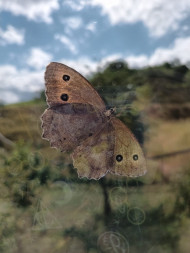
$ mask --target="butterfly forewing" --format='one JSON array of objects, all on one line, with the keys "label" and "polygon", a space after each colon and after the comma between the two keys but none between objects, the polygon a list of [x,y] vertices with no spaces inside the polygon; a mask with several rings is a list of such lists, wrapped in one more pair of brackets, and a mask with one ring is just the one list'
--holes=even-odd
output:
[{"label": "butterfly forewing", "polygon": [[52,62],[47,66],[45,74],[46,96],[47,102],[50,106],[54,106],[60,104],[75,103],[90,104],[101,111],[105,111],[105,105],[103,101],[96,91],[89,83],[86,79],[77,72],[71,68],[63,64],[59,63]]}]

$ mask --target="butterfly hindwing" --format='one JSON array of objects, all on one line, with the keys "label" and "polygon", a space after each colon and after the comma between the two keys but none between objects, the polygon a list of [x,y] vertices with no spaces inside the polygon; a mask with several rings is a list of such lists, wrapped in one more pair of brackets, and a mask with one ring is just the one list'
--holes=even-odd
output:
[{"label": "butterfly hindwing", "polygon": [[104,176],[110,169],[113,165],[113,159],[114,141],[114,137],[112,125],[108,122],[100,127],[99,130],[93,135],[85,141],[83,142],[81,146],[77,147],[74,151],[72,155],[73,160],[73,164],[76,169],[79,176],[80,177],[86,177],[90,179],[98,179]]},{"label": "butterfly hindwing", "polygon": [[122,176],[135,177],[144,175],[146,172],[146,162],[141,148],[139,144],[136,139],[131,132],[118,118],[112,117],[110,121],[105,124],[105,126],[100,129],[98,133],[93,136],[85,141],[82,145],[76,148],[72,156],[74,166],[77,170],[79,177],[85,177],[89,178],[98,179],[103,176],[108,172],[118,175]]},{"label": "butterfly hindwing", "polygon": [[131,177],[135,177],[144,175],[146,172],[146,161],[142,150],[138,142],[134,136],[128,128],[118,119],[114,117],[111,120],[114,130],[115,141],[114,142],[114,163],[110,171],[112,173],[119,175]]}]

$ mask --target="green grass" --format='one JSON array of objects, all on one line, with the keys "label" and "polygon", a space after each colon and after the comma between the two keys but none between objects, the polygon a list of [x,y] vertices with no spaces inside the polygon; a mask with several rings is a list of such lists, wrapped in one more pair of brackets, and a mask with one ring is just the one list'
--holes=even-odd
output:
[{"label": "green grass", "polygon": [[[88,252],[92,253],[101,252],[97,245],[98,237],[106,231],[114,230],[126,237],[130,244],[130,252],[188,252],[189,243],[186,241],[190,233],[189,224],[189,217],[188,210],[179,206],[179,210],[176,209],[176,201],[179,196],[179,203],[183,203],[183,194],[179,192],[180,186],[179,181],[188,183],[188,177],[183,168],[188,168],[190,160],[189,153],[159,160],[148,160],[148,175],[135,180],[133,185],[131,180],[111,175],[106,176],[106,182],[113,182],[106,186],[112,211],[107,224],[104,215],[104,195],[99,181],[90,181],[89,183],[77,178],[77,173],[72,167],[72,163],[69,154],[62,154],[57,150],[50,147],[49,142],[41,138],[41,124],[40,117],[47,106],[43,103],[31,102],[6,106],[0,108],[0,132],[15,143],[20,143],[21,151],[15,150],[8,150],[0,143],[0,236],[0,252],[19,252],[22,248],[22,252],[53,252],[57,253],[68,252]],[[166,153],[190,147],[189,119],[181,120],[166,120],[150,116],[144,119],[148,126],[144,145],[146,152],[150,156]],[[127,217],[129,209],[135,207],[139,208],[145,215],[145,221],[140,225],[131,224]],[[28,176],[32,170],[38,171],[40,176],[45,166],[49,166],[50,174],[46,184],[38,186],[39,177],[29,181]],[[31,205],[23,207],[12,201],[12,195],[16,190],[21,191],[19,196],[30,194]],[[10,173],[10,169],[14,169],[15,163],[13,157],[17,157],[19,152],[23,153],[25,149],[25,160],[20,165],[20,173],[14,175]],[[27,167],[30,159],[34,156],[35,152],[41,156],[39,166]],[[28,192],[19,187],[24,183],[30,182]],[[4,165],[4,157],[13,163],[9,165]],[[172,244],[176,246],[176,251],[172,248]],[[139,183],[144,182],[144,187]]]}]

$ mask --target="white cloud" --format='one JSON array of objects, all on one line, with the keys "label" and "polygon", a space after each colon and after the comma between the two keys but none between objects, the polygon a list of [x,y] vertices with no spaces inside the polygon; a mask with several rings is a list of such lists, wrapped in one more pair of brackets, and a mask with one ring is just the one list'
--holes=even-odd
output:
[{"label": "white cloud", "polygon": [[76,54],[78,51],[76,46],[72,40],[71,40],[67,37],[63,35],[57,34],[55,35],[55,39],[56,39],[58,40],[66,46],[67,49],[68,47],[69,51],[70,51],[74,54]]},{"label": "white cloud", "polygon": [[66,6],[64,5],[68,6],[75,11],[79,11],[83,9],[88,3],[88,0],[74,0],[76,1],[70,0],[63,0],[63,6]]},{"label": "white cloud", "polygon": [[1,65],[0,68],[0,78],[1,88],[11,88],[13,87],[20,90],[25,91],[26,87],[28,91],[35,91],[40,89],[39,84],[43,82],[43,72],[45,71],[30,71],[27,69],[17,69],[15,66],[11,65]]},{"label": "white cloud", "polygon": [[0,103],[7,104],[16,103],[20,102],[20,97],[17,93],[16,95],[15,92],[10,90],[10,91],[8,90],[4,90],[0,88],[1,93],[0,98]]},{"label": "white cloud", "polygon": [[121,60],[122,58],[120,54],[112,54],[114,55],[109,55],[105,57],[102,59],[101,60],[98,65],[100,68],[105,66],[105,64],[108,64],[112,62]]},{"label": "white cloud", "polygon": [[[31,71],[27,69],[18,69],[12,65],[0,65],[0,84],[1,82],[0,91],[0,102],[3,102],[7,104],[20,102],[21,101],[26,101],[31,99],[37,96],[42,89],[44,89],[44,70]],[[57,61],[67,65],[82,74],[86,77],[90,74],[96,71],[100,67],[104,68],[106,63],[111,62],[120,58],[120,55],[111,55],[101,60],[101,61],[97,62],[85,57],[79,58],[75,60],[61,59]]]},{"label": "white cloud", "polygon": [[86,75],[90,74],[92,72],[96,71],[98,63],[86,57],[82,57],[75,60],[61,59],[58,61],[60,62],[67,65],[72,68],[79,72],[80,73],[85,76]]},{"label": "white cloud", "polygon": [[128,63],[130,67],[139,68],[143,67],[147,65],[148,65],[148,57],[145,55],[140,55],[136,56],[132,55],[130,56],[125,59],[127,63]]},{"label": "white cloud", "polygon": [[61,19],[62,24],[63,24],[70,28],[71,29],[75,30],[79,28],[82,24],[83,22],[81,17],[69,17],[67,18]]},{"label": "white cloud", "polygon": [[10,25],[8,25],[6,30],[4,30],[0,28],[0,44],[3,45],[10,44],[14,44],[23,45],[24,43],[24,30],[17,29],[14,27]]},{"label": "white cloud", "polygon": [[190,0],[174,0],[170,1],[160,0],[129,0],[125,1],[121,0],[92,0],[91,2],[87,1],[90,4],[94,6],[100,6],[102,9],[102,13],[108,15],[110,22],[114,25],[120,23],[135,23],[140,21],[144,23],[144,24],[149,30],[151,35],[158,37],[162,36],[171,30],[174,30],[178,28],[181,21],[185,19],[189,14],[190,4]]},{"label": "white cloud", "polygon": [[[35,48],[31,52],[31,60],[33,57],[33,65],[37,64],[39,67],[34,71],[27,69],[18,69],[12,65],[4,65],[0,66],[0,101],[3,101],[7,103],[13,103],[21,101],[28,100],[36,96],[37,92],[44,89],[44,70],[39,70],[43,64],[47,65],[46,59],[41,61],[45,63],[38,63],[39,55],[47,55],[43,59],[50,57],[48,61],[52,57],[40,49]],[[190,35],[189,37],[176,39],[172,45],[168,48],[159,48],[154,51],[151,56],[141,55],[132,55],[125,58],[130,67],[139,67],[139,68],[150,65],[151,66],[157,65],[166,62],[170,62],[176,59],[179,59],[181,63],[186,64],[190,62]],[[99,61],[95,61],[90,59],[86,57],[81,57],[77,59],[73,60],[64,59],[59,59],[58,61],[71,67],[75,69],[82,74],[86,76],[93,72],[97,71],[98,68],[103,68],[110,62],[114,61],[121,60],[123,56],[119,54],[116,54],[105,57]]]},{"label": "white cloud", "polygon": [[[139,68],[141,68],[147,66],[153,66],[165,63],[166,62],[171,62],[177,59],[179,59],[182,64],[186,64],[190,63],[190,37],[185,37],[187,38],[180,38],[176,39],[172,45],[168,48],[157,48],[150,56],[144,55],[131,55],[127,56],[124,60],[128,63],[130,67]],[[97,68],[103,68],[108,64],[114,61],[122,60],[123,59],[123,55],[119,54],[112,54],[114,55],[110,55],[103,58],[99,61],[95,61],[91,60],[88,58],[84,57],[73,60],[64,59],[60,59],[60,63],[61,62],[75,69],[84,75],[97,71]]]},{"label": "white cloud", "polygon": [[0,68],[0,84],[1,82],[0,91],[0,101],[2,101],[6,103],[13,103],[21,101],[25,101],[32,98],[32,97],[36,96],[37,92],[44,88],[44,71],[32,71],[32,72],[26,69],[22,69],[20,70],[15,67],[16,66],[10,65],[1,65]]},{"label": "white cloud", "polygon": [[95,22],[92,22],[88,24],[87,23],[86,29],[92,32],[95,32],[96,30],[96,26],[97,22],[93,21]]},{"label": "white cloud", "polygon": [[53,11],[58,9],[59,7],[58,0],[25,0],[27,1],[21,0],[8,0],[4,1],[0,1],[0,12],[3,11],[8,11],[15,15],[21,15],[26,17],[30,20],[38,21],[42,21],[47,23],[51,23],[52,19],[51,15]]},{"label": "white cloud", "polygon": [[186,31],[190,29],[190,27],[186,25],[185,24],[182,28],[183,31]]},{"label": "white cloud", "polygon": [[185,37],[187,38],[177,38],[174,43],[174,45],[167,49],[162,48],[158,48],[150,58],[150,64],[153,65],[159,64],[167,61],[168,62],[176,60],[174,59],[179,59],[181,63],[185,64],[190,62],[190,37]]},{"label": "white cloud", "polygon": [[[39,92],[45,88],[44,83],[44,70],[36,70],[32,71],[28,69],[19,69],[12,65],[0,65],[0,101],[7,104],[16,103],[22,101],[26,101],[36,97]],[[90,74],[88,73],[96,70],[98,63],[91,60],[87,58],[81,58],[76,60],[69,60],[63,59],[59,61],[75,69],[84,75]]]},{"label": "white cloud", "polygon": [[26,62],[27,62],[27,64],[35,69],[39,70],[43,68],[51,61],[52,57],[52,55],[46,52],[39,48],[32,48],[29,56]]},{"label": "white cloud", "polygon": [[67,65],[72,68],[73,68],[77,71],[85,76],[91,74],[92,72],[96,72],[98,68],[104,68],[106,64],[107,64],[113,61],[121,59],[121,56],[118,54],[113,54],[115,55],[110,55],[106,57],[99,61],[94,61],[86,57],[81,57],[75,60],[61,59],[58,61],[60,62]]},{"label": "white cloud", "polygon": [[78,29],[82,26],[83,22],[82,18],[81,17],[77,17],[78,16],[74,17],[71,17],[63,18],[62,17],[61,22],[64,26],[63,27],[65,31],[67,34],[71,34],[73,30],[77,30]]},{"label": "white cloud", "polygon": [[183,64],[189,64],[190,62],[190,37],[185,37],[187,38],[177,38],[172,45],[168,48],[157,48],[152,55],[148,56],[144,55],[132,56],[134,55],[129,56],[125,59],[129,64],[132,67],[143,67],[148,65],[152,66],[161,64],[165,62],[171,62],[177,59]]}]

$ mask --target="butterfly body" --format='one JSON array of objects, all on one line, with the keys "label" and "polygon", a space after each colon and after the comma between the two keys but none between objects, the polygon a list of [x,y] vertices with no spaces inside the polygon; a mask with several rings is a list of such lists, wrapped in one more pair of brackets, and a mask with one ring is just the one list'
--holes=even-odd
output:
[{"label": "butterfly body", "polygon": [[79,177],[86,177],[90,179],[99,179],[108,172],[119,175],[136,177],[145,174],[146,170],[146,162],[141,147],[129,129],[118,119],[113,116],[114,109],[107,110],[103,101],[95,90],[84,77],[74,70],[65,65],[58,63],[50,63],[47,67],[45,75],[46,93],[46,99],[49,106],[42,116],[42,123],[43,133],[42,137],[50,141],[51,146],[59,149],[62,151],[71,151],[74,166],[77,170]]}]

